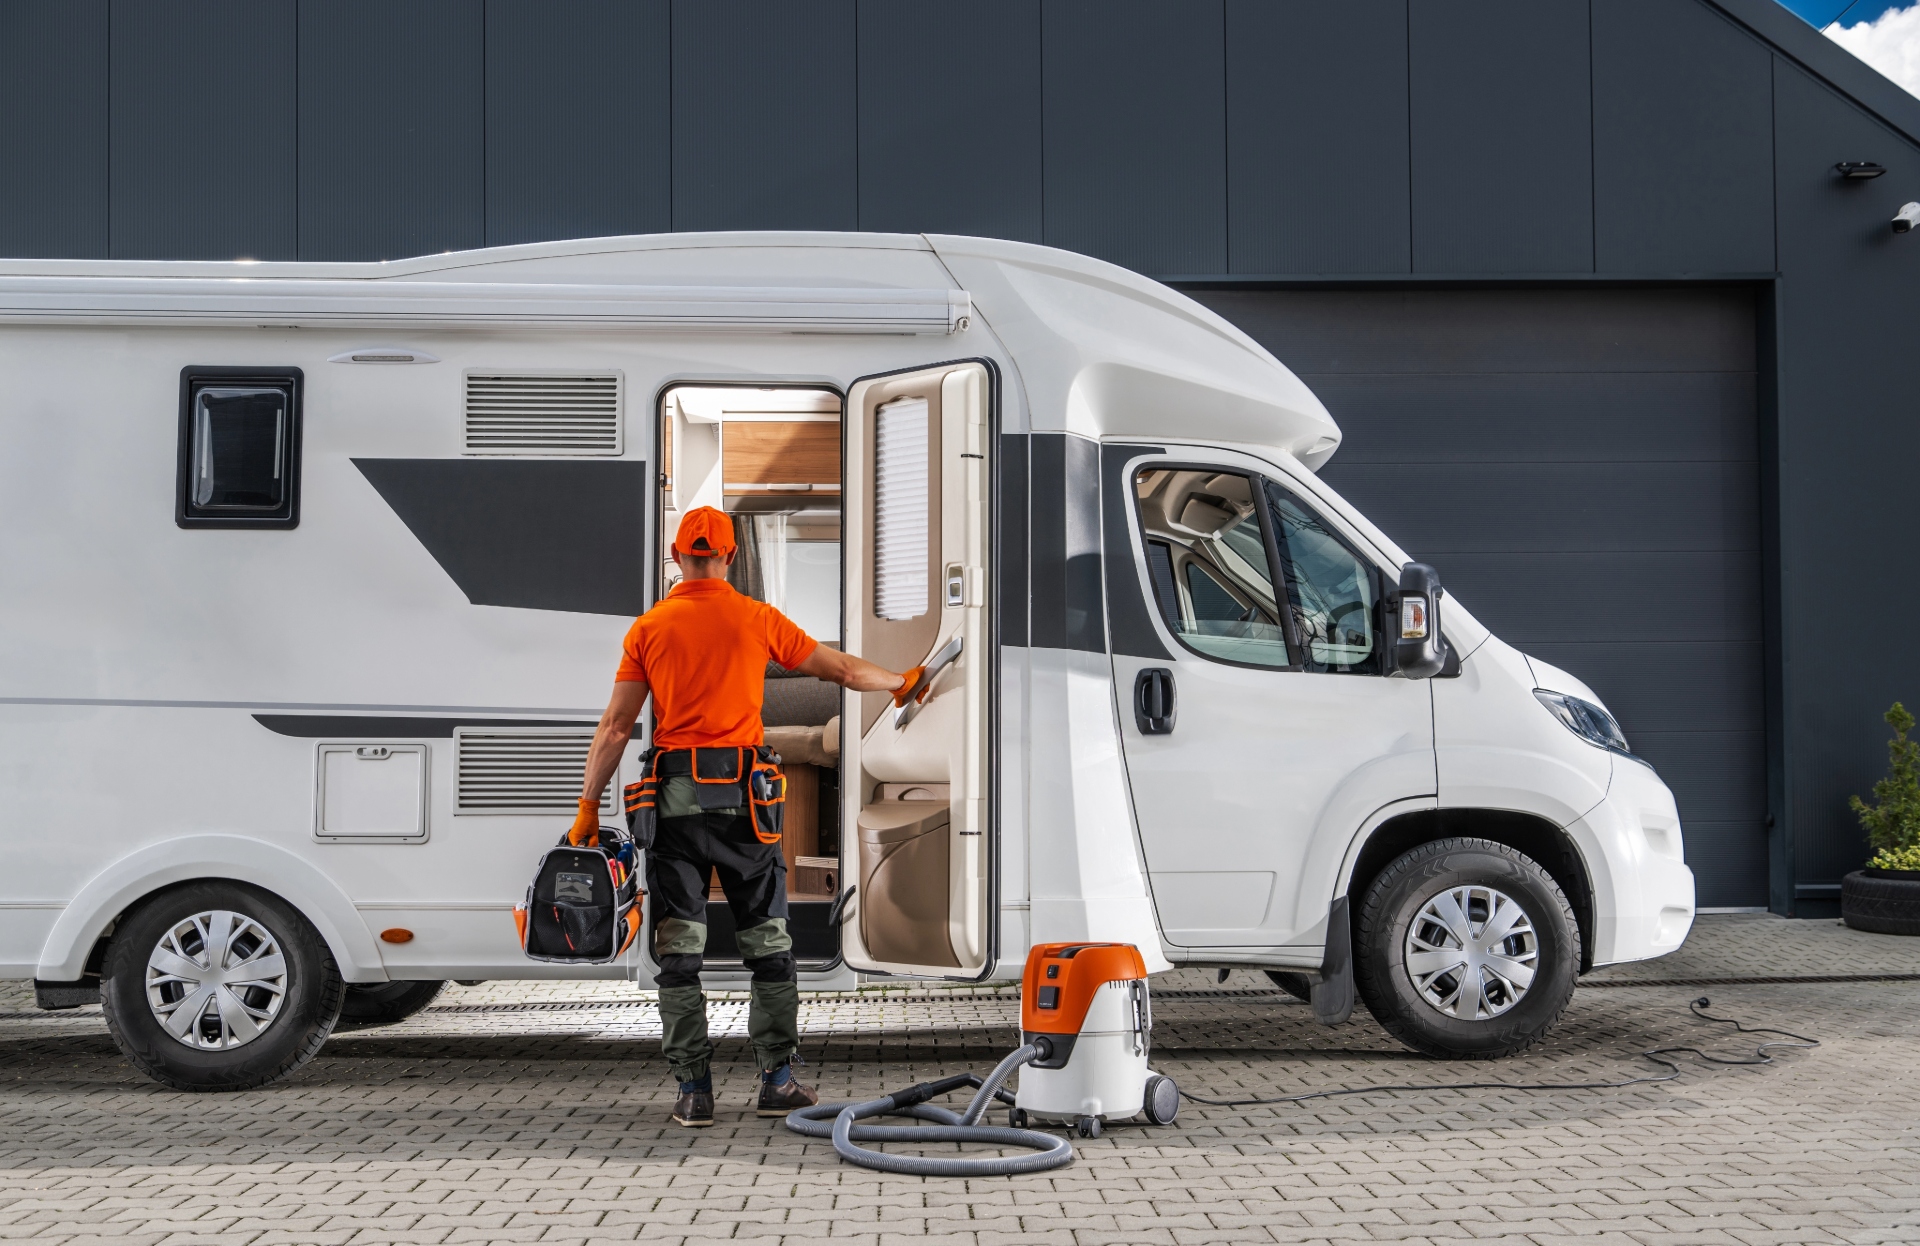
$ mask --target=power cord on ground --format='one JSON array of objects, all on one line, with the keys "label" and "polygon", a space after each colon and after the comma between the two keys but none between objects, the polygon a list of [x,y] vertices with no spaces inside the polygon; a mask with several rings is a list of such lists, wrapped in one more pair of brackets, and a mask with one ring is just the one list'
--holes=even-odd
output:
[{"label": "power cord on ground", "polygon": [[1710,998],[1703,996],[1690,1002],[1689,1010],[1697,1019],[1733,1026],[1741,1034],[1775,1034],[1794,1041],[1767,1041],[1756,1046],[1753,1058],[1737,1058],[1714,1055],[1694,1046],[1662,1046],[1640,1052],[1636,1055],[1666,1068],[1668,1072],[1614,1081],[1521,1083],[1475,1082],[1351,1087],[1283,1096],[1233,1099],[1212,1098],[1181,1090],[1183,1099],[1211,1106],[1233,1107],[1297,1103],[1334,1097],[1399,1092],[1488,1090],[1556,1091],[1617,1089],[1678,1079],[1683,1070],[1679,1062],[1668,1057],[1689,1054],[1712,1064],[1750,1066],[1774,1064],[1771,1048],[1811,1049],[1821,1046],[1819,1040],[1771,1027],[1749,1027],[1737,1019],[1713,1016],[1703,1010],[1711,1006]]}]

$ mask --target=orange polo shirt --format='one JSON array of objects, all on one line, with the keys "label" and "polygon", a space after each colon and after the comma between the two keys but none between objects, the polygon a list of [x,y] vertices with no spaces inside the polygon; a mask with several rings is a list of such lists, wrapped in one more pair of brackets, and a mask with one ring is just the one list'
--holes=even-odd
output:
[{"label": "orange polo shirt", "polygon": [[647,682],[655,706],[654,744],[662,749],[763,744],[762,709],[766,663],[771,660],[790,670],[811,656],[818,643],[775,608],[743,595],[724,579],[682,580],[655,606],[635,620],[625,639],[615,682]]}]

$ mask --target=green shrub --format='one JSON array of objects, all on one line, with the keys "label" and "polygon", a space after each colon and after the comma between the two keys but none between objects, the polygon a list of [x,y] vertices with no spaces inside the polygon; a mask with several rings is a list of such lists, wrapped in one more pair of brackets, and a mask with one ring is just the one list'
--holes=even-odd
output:
[{"label": "green shrub", "polygon": [[1920,872],[1920,844],[1901,849],[1890,849],[1879,852],[1867,863],[1869,868]]},{"label": "green shrub", "polygon": [[1858,796],[1850,797],[1850,805],[1868,834],[1871,845],[1879,854],[1898,853],[1920,847],[1920,742],[1910,741],[1907,734],[1915,726],[1915,717],[1896,701],[1883,717],[1896,733],[1888,745],[1889,767],[1887,776],[1875,784],[1873,791],[1875,802],[1871,807]]}]

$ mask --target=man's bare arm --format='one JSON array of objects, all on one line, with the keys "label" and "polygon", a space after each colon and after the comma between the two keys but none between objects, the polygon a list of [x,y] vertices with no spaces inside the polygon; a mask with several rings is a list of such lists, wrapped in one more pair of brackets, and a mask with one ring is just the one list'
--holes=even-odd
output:
[{"label": "man's bare arm", "polygon": [[794,669],[799,673],[816,677],[859,692],[893,692],[905,686],[906,677],[858,657],[820,644],[810,656]]},{"label": "man's bare arm", "polygon": [[608,706],[599,723],[588,755],[581,799],[597,803],[602,792],[613,775],[650,691],[646,682],[615,682]]}]

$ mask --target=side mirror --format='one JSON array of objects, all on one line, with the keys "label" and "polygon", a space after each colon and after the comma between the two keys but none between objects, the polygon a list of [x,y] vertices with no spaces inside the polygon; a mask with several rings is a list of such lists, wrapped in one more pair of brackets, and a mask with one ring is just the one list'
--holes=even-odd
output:
[{"label": "side mirror", "polygon": [[1394,651],[1396,669],[1406,678],[1423,679],[1438,675],[1446,664],[1447,649],[1441,634],[1440,606],[1443,591],[1435,568],[1423,563],[1409,562],[1401,570],[1397,607],[1398,620]]}]

